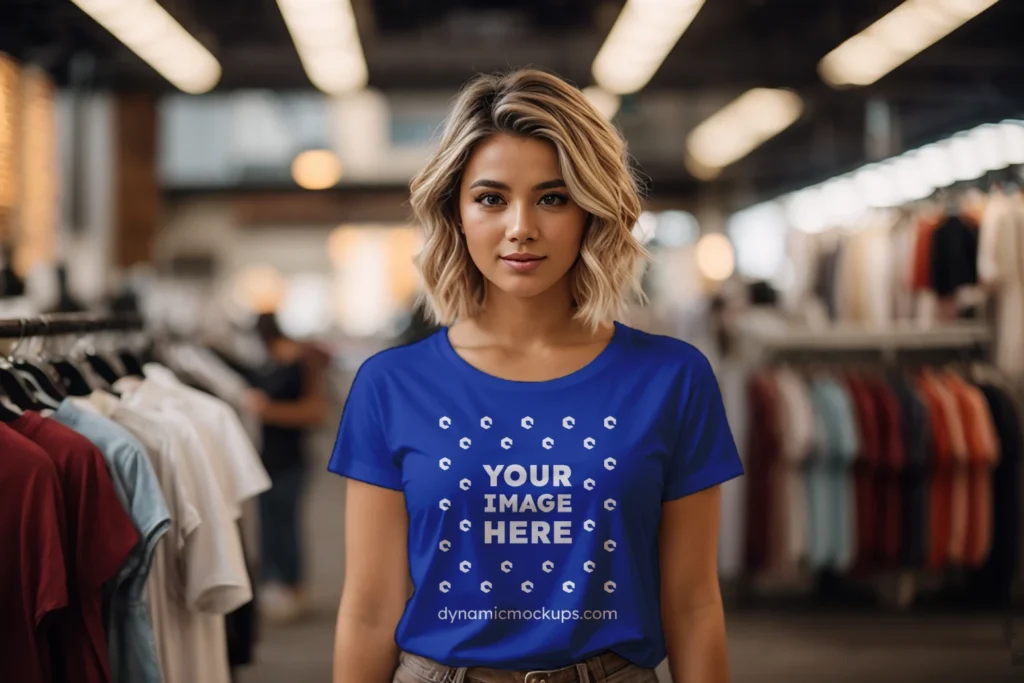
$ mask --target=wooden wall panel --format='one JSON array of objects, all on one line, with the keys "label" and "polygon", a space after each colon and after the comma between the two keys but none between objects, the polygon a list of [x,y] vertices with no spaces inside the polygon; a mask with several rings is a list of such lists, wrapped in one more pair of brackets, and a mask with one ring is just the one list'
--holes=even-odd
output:
[{"label": "wooden wall panel", "polygon": [[155,98],[151,95],[123,94],[117,96],[115,131],[116,140],[115,227],[114,263],[118,266],[127,267],[152,260],[153,239],[158,229],[161,213],[161,196],[157,175],[157,111]]}]

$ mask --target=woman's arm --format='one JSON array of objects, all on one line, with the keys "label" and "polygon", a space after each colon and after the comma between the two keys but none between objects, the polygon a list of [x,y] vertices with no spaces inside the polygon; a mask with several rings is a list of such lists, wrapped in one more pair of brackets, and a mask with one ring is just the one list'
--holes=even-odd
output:
[{"label": "woman's arm", "polygon": [[407,535],[408,521],[403,493],[353,480],[347,480],[345,539],[345,576],[337,622],[334,652],[333,683],[390,683],[398,662],[398,648],[395,641],[395,631],[410,593],[411,582],[409,576],[407,552]]},{"label": "woman's arm", "polygon": [[664,504],[659,534],[661,585],[661,609],[671,674],[674,683],[729,683],[729,673],[724,612],[717,571],[717,552],[720,517],[720,486],[715,486]]}]

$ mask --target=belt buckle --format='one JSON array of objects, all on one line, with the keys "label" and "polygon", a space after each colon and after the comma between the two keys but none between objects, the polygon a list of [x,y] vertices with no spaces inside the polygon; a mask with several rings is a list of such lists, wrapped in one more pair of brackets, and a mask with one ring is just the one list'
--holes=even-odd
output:
[{"label": "belt buckle", "polygon": [[524,677],[524,683],[544,683],[549,680],[551,676],[562,671],[572,668],[572,666],[568,666],[550,670],[532,670],[527,672]]}]

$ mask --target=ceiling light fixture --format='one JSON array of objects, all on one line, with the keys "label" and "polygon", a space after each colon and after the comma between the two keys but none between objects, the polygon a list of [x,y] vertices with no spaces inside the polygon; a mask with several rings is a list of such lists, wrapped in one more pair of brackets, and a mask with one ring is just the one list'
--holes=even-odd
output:
[{"label": "ceiling light fixture", "polygon": [[598,86],[589,86],[583,89],[583,93],[600,114],[608,120],[612,120],[618,111],[621,101],[620,97],[613,93],[606,91]]},{"label": "ceiling light fixture", "polygon": [[796,93],[781,89],[754,88],[737,98],[697,126],[687,137],[687,167],[697,177],[704,180],[713,179],[726,167],[746,156],[769,139],[784,131],[799,119],[803,111],[803,101]]},{"label": "ceiling light fixture", "polygon": [[865,86],[873,83],[956,30],[997,3],[999,0],[908,0],[856,35],[843,42],[819,62],[819,72],[823,80],[834,88]]},{"label": "ceiling light fixture", "polygon": [[620,95],[630,94],[640,90],[648,83],[704,4],[705,0],[628,0],[594,60],[592,71],[596,83],[608,92]]},{"label": "ceiling light fixture", "polygon": [[328,95],[341,95],[354,93],[364,88],[368,81],[368,70],[360,42],[355,18],[350,0],[276,0],[307,76],[315,87]]},{"label": "ceiling light fixture", "polygon": [[201,94],[212,90],[220,80],[222,69],[217,59],[154,0],[71,0],[81,9],[179,90],[191,94]]}]

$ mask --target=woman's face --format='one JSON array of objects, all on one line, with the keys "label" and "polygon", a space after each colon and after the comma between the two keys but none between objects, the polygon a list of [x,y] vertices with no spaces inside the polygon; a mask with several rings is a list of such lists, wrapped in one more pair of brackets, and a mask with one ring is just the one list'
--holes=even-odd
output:
[{"label": "woman's face", "polygon": [[539,139],[498,134],[479,144],[467,163],[459,191],[459,209],[462,227],[470,255],[477,267],[492,286],[505,293],[524,298],[536,297],[564,280],[578,257],[587,219],[587,213],[571,199],[562,176],[554,145]]}]

